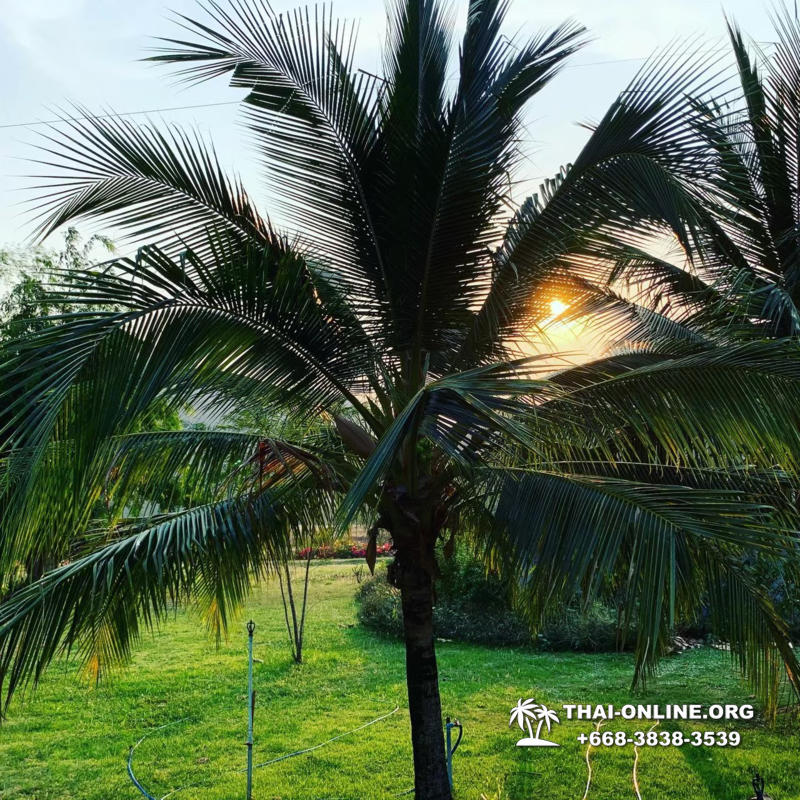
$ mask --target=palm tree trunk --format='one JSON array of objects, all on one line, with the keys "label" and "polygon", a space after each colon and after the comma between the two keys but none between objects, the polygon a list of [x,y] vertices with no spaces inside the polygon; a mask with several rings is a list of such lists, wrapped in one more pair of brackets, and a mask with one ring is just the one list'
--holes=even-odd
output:
[{"label": "palm tree trunk", "polygon": [[398,582],[401,593],[406,654],[406,668],[415,779],[415,800],[450,800],[451,796],[446,767],[441,706],[433,630],[433,583],[430,574],[417,564],[405,561]]}]

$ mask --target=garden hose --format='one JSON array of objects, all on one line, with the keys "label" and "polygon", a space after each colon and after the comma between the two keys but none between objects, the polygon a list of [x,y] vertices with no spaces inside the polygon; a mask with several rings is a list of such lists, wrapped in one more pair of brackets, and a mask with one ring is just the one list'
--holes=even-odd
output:
[{"label": "garden hose", "polygon": [[[254,768],[260,768],[304,754],[314,751],[333,742],[357,732],[393,716],[399,709],[398,705],[390,712],[380,716],[349,731],[344,732],[316,745],[279,756],[273,759],[254,765]],[[132,764],[134,751],[148,736],[164,728],[184,722],[188,717],[165,724],[143,735],[129,750],[127,765],[127,770],[129,778],[134,786],[146,800],[162,800],[166,797],[188,787],[183,787],[171,791],[160,799],[153,796],[141,783],[134,774]],[[246,768],[230,771],[239,773],[246,772]]]},{"label": "garden hose", "polygon": [[[255,769],[269,765],[316,750],[346,736],[350,735],[390,717],[400,709],[397,705],[392,711],[349,731],[342,733],[316,745],[277,757],[262,763],[255,765]],[[242,772],[246,770],[236,770]]]},{"label": "garden hose", "polygon": [[185,721],[190,718],[186,717],[181,719],[170,722],[160,726],[142,736],[136,743],[129,748],[127,763],[127,770],[129,778],[137,790],[148,800],[159,800],[152,795],[146,789],[138,780],[134,774],[132,764],[134,751],[145,739],[153,733],[163,729],[180,723]]}]

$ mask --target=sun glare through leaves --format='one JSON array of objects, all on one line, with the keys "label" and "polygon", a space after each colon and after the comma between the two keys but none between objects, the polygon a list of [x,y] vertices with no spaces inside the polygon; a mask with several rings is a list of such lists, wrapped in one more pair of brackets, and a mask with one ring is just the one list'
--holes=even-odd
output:
[{"label": "sun glare through leaves", "polygon": [[566,311],[568,307],[564,302],[558,299],[554,299],[550,301],[550,308],[552,320],[558,317]]}]

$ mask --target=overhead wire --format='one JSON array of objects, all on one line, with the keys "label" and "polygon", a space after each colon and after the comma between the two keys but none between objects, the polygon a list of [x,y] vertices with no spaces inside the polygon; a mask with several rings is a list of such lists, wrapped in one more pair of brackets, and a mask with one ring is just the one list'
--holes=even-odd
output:
[{"label": "overhead wire", "polygon": [[[25,128],[56,124],[62,122],[75,122],[90,119],[106,119],[194,110],[241,104],[242,100],[231,100],[205,103],[169,106],[119,112],[111,112],[89,116],[59,117],[41,120],[31,120],[19,122],[0,123],[0,130],[20,128]],[[634,62],[642,62],[647,60],[649,56],[609,59],[590,62],[582,62],[565,65],[564,69],[575,69]],[[757,44],[774,44],[771,42],[757,42]]]}]

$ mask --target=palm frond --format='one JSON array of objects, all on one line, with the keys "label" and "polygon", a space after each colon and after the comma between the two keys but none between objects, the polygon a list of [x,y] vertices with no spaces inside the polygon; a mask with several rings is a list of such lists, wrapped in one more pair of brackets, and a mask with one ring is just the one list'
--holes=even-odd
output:
[{"label": "palm frond", "polygon": [[264,492],[256,501],[227,500],[140,524],[131,523],[116,531],[118,540],[82,558],[55,569],[36,582],[21,588],[5,599],[0,607],[0,686],[4,692],[4,709],[16,690],[32,679],[36,683],[47,665],[58,655],[73,653],[86,662],[92,659],[103,667],[127,657],[133,642],[140,637],[141,626],[152,628],[177,603],[185,602],[196,593],[213,596],[222,624],[248,591],[251,575],[265,571],[271,559],[287,547],[287,529],[279,514],[278,498]]},{"label": "palm frond", "polygon": [[696,132],[684,124],[686,116],[695,113],[686,94],[716,85],[720,77],[715,58],[693,56],[682,49],[673,49],[647,64],[594,128],[591,136],[576,160],[523,205],[509,226],[503,246],[495,254],[495,273],[492,286],[475,318],[462,348],[462,358],[493,358],[499,343],[513,340],[532,322],[527,301],[562,263],[588,278],[596,276],[597,261],[607,258],[609,239],[637,245],[647,236],[648,225],[668,225],[687,246],[695,234],[697,198],[689,189],[695,172],[706,158]]},{"label": "palm frond", "polygon": [[795,691],[800,690],[799,666],[786,629],[763,590],[742,578],[741,562],[745,552],[758,547],[780,553],[795,540],[793,534],[776,535],[770,506],[748,501],[741,489],[726,490],[624,480],[591,474],[521,470],[516,473],[499,471],[489,495],[497,528],[486,530],[481,537],[493,558],[515,577],[534,621],[541,620],[553,603],[580,592],[587,602],[599,593],[606,577],[620,568],[626,574],[628,615],[636,624],[637,681],[653,671],[666,648],[677,610],[696,611],[704,598],[711,602],[719,633],[729,642],[741,668],[764,699],[774,697],[775,670],[783,667]]},{"label": "palm frond", "polygon": [[[659,453],[659,457],[677,465],[723,466],[751,464],[769,468],[778,465],[796,477],[800,442],[796,405],[799,350],[793,341],[780,340],[714,348],[678,356],[668,352],[649,352],[645,350],[566,370],[552,379],[568,391],[564,397],[551,401],[563,425],[566,404],[574,407],[579,417],[572,429],[587,442],[595,441],[607,459],[641,455],[640,448]],[[546,424],[549,405],[538,408],[537,424]],[[615,449],[603,449],[603,431],[610,435]]]},{"label": "palm frond", "polygon": [[[58,409],[72,387],[85,387],[86,370],[91,366],[93,386],[120,393],[106,406],[121,410],[123,398],[142,392],[131,408],[139,412],[156,396],[169,391],[171,402],[187,402],[201,390],[209,399],[228,385],[247,386],[286,400],[290,393],[304,393],[323,405],[338,395],[360,405],[352,393],[370,369],[371,351],[350,316],[336,320],[335,309],[322,307],[307,276],[304,261],[269,247],[249,247],[244,251],[224,249],[208,262],[190,253],[178,263],[156,248],[147,248],[137,261],[117,260],[109,271],[73,275],[71,283],[54,298],[64,303],[113,304],[120,310],[78,312],[25,340],[5,347],[6,396],[15,398],[11,408],[15,423],[25,421],[25,430],[17,434],[22,445],[34,444],[36,426],[53,424]],[[142,373],[120,373],[119,363],[135,364],[140,360]],[[35,351],[40,357],[33,363],[27,355]],[[28,414],[34,405],[41,409],[35,415]]]},{"label": "palm frond", "polygon": [[162,130],[150,123],[138,124],[129,119],[110,114],[94,116],[84,108],[75,108],[75,114],[50,127],[50,132],[42,136],[40,167],[55,170],[39,176],[44,182],[37,187],[39,194],[34,205],[39,219],[35,235],[42,238],[70,221],[89,220],[122,229],[136,243],[160,244],[170,247],[173,253],[186,248],[198,250],[208,245],[208,229],[213,228],[244,241],[287,250],[288,246],[272,229],[268,221],[260,216],[238,178],[225,176],[213,147],[206,144],[197,133],[188,133],[175,126]]},{"label": "palm frond", "polygon": [[501,34],[505,5],[479,0],[468,7],[468,24],[461,50],[461,68],[458,88],[446,111],[444,135],[438,138],[439,148],[432,147],[428,135],[425,148],[412,157],[424,160],[419,171],[435,181],[426,192],[415,186],[429,213],[415,215],[431,222],[414,237],[405,236],[406,246],[418,248],[405,259],[411,278],[419,287],[414,305],[418,317],[412,321],[416,350],[433,353],[452,349],[456,333],[468,327],[474,310],[491,286],[494,266],[488,254],[496,241],[507,185],[520,163],[520,115],[527,102],[557,73],[564,61],[584,44],[584,28],[568,23],[518,46]]},{"label": "palm frond", "polygon": [[280,206],[336,267],[336,276],[346,286],[351,297],[360,299],[362,316],[368,321],[387,313],[387,276],[380,238],[372,218],[370,187],[364,185],[364,173],[378,135],[378,115],[382,81],[353,69],[355,34],[353,26],[333,18],[328,8],[320,6],[277,16],[265,2],[247,3],[235,0],[223,5],[212,0],[201,5],[209,17],[207,23],[181,16],[182,25],[195,37],[192,41],[168,39],[153,60],[178,65],[188,80],[204,80],[231,72],[231,85],[251,90],[245,99],[249,125],[271,175],[281,187]]},{"label": "palm frond", "polygon": [[[241,256],[238,250],[210,264],[190,254],[182,265],[149,248],[138,261],[117,261],[113,271],[74,277],[68,288],[79,302],[98,303],[113,297],[118,310],[77,312],[19,342],[7,343],[3,349],[5,429],[12,437],[13,451],[25,458],[29,470],[14,489],[17,499],[6,513],[23,534],[19,542],[31,540],[44,515],[53,523],[45,502],[34,515],[30,505],[34,483],[51,485],[42,497],[55,494],[66,501],[59,526],[81,529],[92,502],[98,500],[108,471],[113,468],[109,441],[135,431],[156,403],[178,409],[197,402],[209,414],[222,414],[250,402],[310,413],[348,401],[357,412],[365,408],[353,393],[361,388],[373,355],[349,316],[336,318],[335,307],[325,308],[305,278],[304,263],[267,249],[250,248]],[[53,485],[46,466],[69,461],[60,489]]]}]

